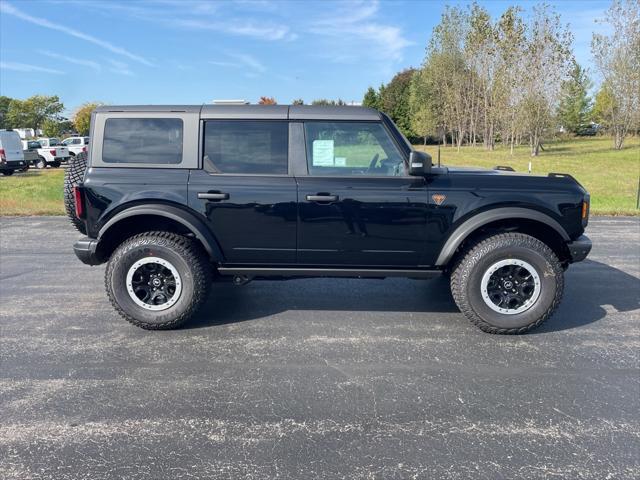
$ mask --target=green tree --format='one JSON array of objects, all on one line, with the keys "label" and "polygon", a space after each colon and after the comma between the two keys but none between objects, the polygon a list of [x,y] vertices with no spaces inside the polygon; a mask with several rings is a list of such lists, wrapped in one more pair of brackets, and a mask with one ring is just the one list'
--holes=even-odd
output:
[{"label": "green tree", "polygon": [[396,124],[402,133],[407,137],[415,137],[416,135],[411,126],[410,109],[410,88],[411,82],[416,70],[411,68],[402,71],[395,75],[382,91],[380,97],[381,110],[388,114]]},{"label": "green tree", "polygon": [[99,102],[87,102],[76,109],[72,116],[71,120],[75,129],[80,135],[85,136],[89,134],[90,127],[91,113],[99,106],[104,105]]},{"label": "green tree", "polygon": [[6,118],[9,106],[12,99],[6,96],[0,96],[0,129],[4,129],[8,128],[7,118]]},{"label": "green tree", "polygon": [[591,106],[591,99],[587,94],[592,85],[585,69],[583,68],[574,60],[570,75],[568,79],[562,82],[560,103],[558,110],[558,119],[566,131],[575,134],[589,121]]},{"label": "green tree", "polygon": [[38,129],[43,127],[45,120],[49,119],[54,120],[60,120],[60,114],[64,110],[64,106],[60,101],[58,96],[35,95],[23,101],[16,99],[10,101],[7,113],[7,122],[11,128],[29,128]]},{"label": "green tree", "polygon": [[619,106],[611,87],[605,82],[596,95],[592,115],[593,119],[607,130],[611,130],[617,118]]},{"label": "green tree", "polygon": [[363,106],[379,110],[381,109],[381,102],[379,94],[373,87],[369,86],[363,98],[362,104]]},{"label": "green tree", "polygon": [[61,133],[61,126],[62,128],[61,122],[53,119],[47,118],[44,122],[42,127],[43,133],[45,137],[58,137]]},{"label": "green tree", "polygon": [[292,101],[292,105],[304,105],[304,100],[302,99],[296,99]]},{"label": "green tree", "polygon": [[324,99],[316,99],[311,102],[311,105],[322,106],[340,106],[347,105],[345,101],[341,99],[336,100]]}]

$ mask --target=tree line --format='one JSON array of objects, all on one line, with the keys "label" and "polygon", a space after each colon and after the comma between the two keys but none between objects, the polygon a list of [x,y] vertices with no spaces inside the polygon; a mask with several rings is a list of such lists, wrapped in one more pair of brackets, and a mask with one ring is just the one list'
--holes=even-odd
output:
[{"label": "tree line", "polygon": [[102,103],[96,102],[88,102],[82,105],[74,111],[70,119],[63,116],[65,108],[58,96],[35,95],[24,100],[17,99],[4,96],[0,96],[0,129],[30,128],[36,130],[42,130],[44,136],[51,137],[58,137],[64,134],[75,133],[82,135],[89,135],[91,112]]},{"label": "tree line", "polygon": [[431,138],[443,144],[483,146],[491,151],[498,141],[511,148],[527,142],[534,157],[543,147],[543,141],[560,130],[577,134],[593,121],[612,134],[614,148],[621,149],[626,135],[640,130],[640,0],[614,0],[602,21],[610,26],[611,34],[593,34],[592,55],[602,81],[594,102],[589,96],[592,83],[586,70],[576,62],[572,49],[573,38],[568,25],[562,24],[560,16],[547,4],[534,5],[531,15],[525,19],[521,7],[510,6],[495,20],[484,7],[476,3],[463,7],[446,7],[439,24],[434,28],[421,68],[402,70],[387,84],[375,89],[370,86],[363,97],[363,105],[375,108],[389,114],[406,136],[415,140]]}]

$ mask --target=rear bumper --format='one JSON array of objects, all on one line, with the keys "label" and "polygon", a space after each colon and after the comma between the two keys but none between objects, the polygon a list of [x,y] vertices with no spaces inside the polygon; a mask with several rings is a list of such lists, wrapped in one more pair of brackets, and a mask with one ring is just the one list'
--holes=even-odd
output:
[{"label": "rear bumper", "polygon": [[28,162],[23,160],[19,160],[21,161],[9,161],[2,163],[0,163],[0,170],[13,170],[20,169],[24,168],[28,166]]},{"label": "rear bumper", "polygon": [[98,265],[104,262],[97,256],[96,251],[98,244],[97,240],[86,237],[75,242],[73,246],[74,252],[78,259],[82,262],[88,265]]},{"label": "rear bumper", "polygon": [[582,235],[575,240],[567,243],[572,263],[579,262],[583,260],[587,257],[590,252],[592,248],[592,243],[590,239],[586,236]]}]

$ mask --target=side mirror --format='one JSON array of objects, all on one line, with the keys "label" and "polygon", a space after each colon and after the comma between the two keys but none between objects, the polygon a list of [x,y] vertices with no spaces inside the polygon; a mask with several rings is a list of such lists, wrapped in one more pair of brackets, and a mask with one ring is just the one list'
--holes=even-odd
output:
[{"label": "side mirror", "polygon": [[410,154],[409,161],[409,176],[425,176],[430,174],[432,165],[432,159],[430,155],[424,152],[412,150]]}]

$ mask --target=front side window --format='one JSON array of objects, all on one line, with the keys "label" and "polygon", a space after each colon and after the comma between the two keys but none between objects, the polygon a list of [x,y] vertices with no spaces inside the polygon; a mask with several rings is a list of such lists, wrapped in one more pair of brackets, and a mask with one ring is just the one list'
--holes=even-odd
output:
[{"label": "front side window", "polygon": [[395,176],[404,176],[406,171],[404,159],[400,152],[381,123],[373,122],[305,122],[305,129],[308,169],[310,175],[344,176],[355,175]]},{"label": "front side window", "polygon": [[286,175],[288,171],[288,123],[279,121],[216,121],[205,121],[204,134],[204,161],[205,169],[213,173],[223,174]]},{"label": "front side window", "polygon": [[106,163],[168,164],[178,164],[182,163],[183,143],[183,120],[176,118],[110,118],[105,121],[102,155],[102,161]]}]

